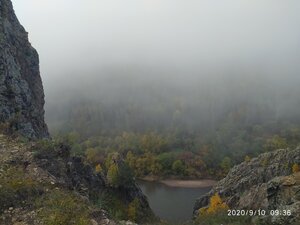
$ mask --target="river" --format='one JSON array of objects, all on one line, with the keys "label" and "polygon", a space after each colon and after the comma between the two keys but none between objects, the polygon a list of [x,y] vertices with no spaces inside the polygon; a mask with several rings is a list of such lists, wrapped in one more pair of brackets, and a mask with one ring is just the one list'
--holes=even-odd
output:
[{"label": "river", "polygon": [[196,199],[207,192],[212,188],[208,187],[197,188],[175,187],[171,187],[161,183],[157,182],[143,181],[138,182],[144,194],[148,197],[149,203],[155,214],[161,218],[161,219],[169,221],[173,223],[178,223],[189,220],[192,218],[193,207]]}]

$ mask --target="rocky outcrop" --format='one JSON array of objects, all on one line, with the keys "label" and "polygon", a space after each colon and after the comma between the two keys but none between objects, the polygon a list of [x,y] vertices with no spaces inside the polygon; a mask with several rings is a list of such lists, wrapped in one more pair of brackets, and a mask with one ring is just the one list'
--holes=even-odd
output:
[{"label": "rocky outcrop", "polygon": [[267,193],[268,207],[269,210],[278,210],[282,214],[283,210],[289,210],[291,215],[290,216],[280,215],[282,216],[267,216],[264,220],[272,224],[285,224],[283,225],[292,224],[300,224],[300,174],[299,172],[292,175],[283,177],[277,177],[268,182],[266,189],[264,192]]},{"label": "rocky outcrop", "polygon": [[49,144],[53,142],[46,142],[47,143],[42,142],[38,143],[33,143],[32,149],[35,153],[33,159],[32,157],[32,162],[23,161],[22,164],[26,164],[30,165],[32,163],[36,164],[40,168],[48,173],[55,179],[54,183],[65,188],[77,191],[79,193],[83,196],[88,197],[94,196],[99,193],[105,188],[106,184],[105,178],[99,174],[96,174],[91,166],[83,162],[82,158],[73,156],[70,155],[70,146],[63,144]]},{"label": "rocky outcrop", "polygon": [[29,138],[41,138],[48,137],[48,132],[47,127],[44,121],[44,95],[42,83],[39,70],[39,58],[37,52],[31,45],[28,40],[28,34],[20,24],[15,14],[10,0],[0,0],[0,123],[5,124],[9,129],[17,132]]},{"label": "rocky outcrop", "polygon": [[298,173],[292,174],[292,166],[295,164],[300,164],[300,148],[292,150],[288,149],[279,150],[263,154],[256,158],[254,158],[248,162],[244,162],[231,169],[227,176],[223,179],[208,193],[197,200],[194,207],[194,214],[196,215],[201,207],[206,207],[209,203],[209,199],[213,194],[218,193],[231,209],[250,209],[281,210],[286,209],[291,210],[292,215],[288,217],[265,217],[264,219],[273,224],[291,224],[296,221],[300,222],[300,200],[299,196],[300,190],[300,174]]},{"label": "rocky outcrop", "polygon": [[[33,159],[34,163],[38,165],[38,167],[46,171],[54,177],[55,177],[55,183],[66,188],[73,190],[88,198],[96,198],[100,195],[110,194],[117,197],[126,205],[128,205],[136,199],[139,201],[139,211],[137,216],[137,220],[142,221],[148,217],[150,218],[154,216],[146,197],[134,181],[130,183],[122,184],[117,187],[112,187],[102,173],[95,173],[94,169],[89,164],[85,163],[81,157],[71,156],[70,153],[70,146],[62,144],[46,145],[42,143],[35,143],[32,148],[36,150],[36,153]],[[124,160],[123,160],[118,156],[114,161],[119,169],[123,169]],[[24,165],[29,163],[23,162]]]},{"label": "rocky outcrop", "polygon": [[[37,215],[38,209],[32,203],[32,199],[41,198],[49,192],[59,190],[65,193],[74,194],[83,200],[91,208],[90,211],[91,224],[109,224],[113,225],[120,224],[134,224],[129,222],[125,222],[115,221],[111,219],[109,214],[100,207],[95,207],[91,204],[101,200],[104,208],[110,207],[104,204],[113,202],[102,201],[103,197],[108,195],[118,199],[126,207],[136,199],[139,203],[139,210],[136,214],[136,220],[139,222],[151,221],[156,219],[148,203],[147,199],[138,186],[134,183],[128,186],[122,185],[117,188],[111,187],[106,178],[102,173],[98,173],[88,164],[81,158],[70,155],[70,146],[54,142],[49,140],[45,140],[38,142],[23,143],[0,134],[0,224],[14,224],[13,221],[28,221],[23,224],[40,224]],[[26,182],[17,187],[18,190],[14,195],[8,194],[6,181],[14,180],[14,176],[20,179],[18,172],[24,173]],[[38,188],[31,188],[32,184],[38,184]],[[12,169],[13,173],[8,176],[6,173]],[[29,184],[31,190],[25,190]],[[1,199],[4,195],[6,197]]]}]

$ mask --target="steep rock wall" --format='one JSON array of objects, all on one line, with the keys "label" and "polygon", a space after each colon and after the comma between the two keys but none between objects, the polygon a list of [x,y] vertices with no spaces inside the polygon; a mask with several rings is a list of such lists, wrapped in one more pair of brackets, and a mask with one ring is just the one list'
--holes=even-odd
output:
[{"label": "steep rock wall", "polygon": [[16,131],[29,138],[41,138],[48,137],[48,132],[47,127],[44,121],[44,93],[39,70],[39,59],[38,54],[28,41],[28,34],[19,22],[14,12],[12,4],[10,0],[0,0],[0,122],[5,124],[12,130]]}]

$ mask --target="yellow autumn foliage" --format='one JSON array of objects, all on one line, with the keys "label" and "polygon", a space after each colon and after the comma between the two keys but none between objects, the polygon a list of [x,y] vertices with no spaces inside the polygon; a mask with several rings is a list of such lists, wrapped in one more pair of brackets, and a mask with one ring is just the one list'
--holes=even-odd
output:
[{"label": "yellow autumn foliage", "polygon": [[244,159],[245,162],[250,162],[251,159],[247,154]]},{"label": "yellow autumn foliage", "polygon": [[96,173],[101,173],[103,170],[100,164],[97,164],[95,168]]},{"label": "yellow autumn foliage", "polygon": [[206,213],[207,208],[203,208],[205,207],[199,209],[199,215],[205,215]]},{"label": "yellow autumn foliage", "polygon": [[222,211],[230,208],[228,206],[225,202],[224,203],[218,193],[215,193],[210,199],[210,203],[208,207],[209,208],[200,208],[199,211],[199,215],[204,215],[218,213],[216,212]]},{"label": "yellow autumn foliage", "polygon": [[295,173],[299,172],[300,170],[300,169],[299,165],[295,163],[296,164],[293,164],[292,168],[292,172]]}]

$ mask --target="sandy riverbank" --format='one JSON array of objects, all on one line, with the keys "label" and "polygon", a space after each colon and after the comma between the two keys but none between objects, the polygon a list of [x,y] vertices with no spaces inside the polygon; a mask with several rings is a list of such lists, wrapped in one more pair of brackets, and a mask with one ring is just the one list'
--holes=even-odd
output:
[{"label": "sandy riverbank", "polygon": [[194,188],[201,188],[210,187],[216,184],[218,182],[215,180],[210,179],[192,180],[186,180],[172,179],[168,179],[162,180],[157,177],[149,176],[142,178],[141,180],[152,182],[158,182],[166,185],[172,187]]},{"label": "sandy riverbank", "polygon": [[159,181],[159,182],[171,187],[177,187],[194,188],[201,188],[210,187],[216,184],[217,181],[213,180],[206,179],[204,180],[175,180],[169,179],[171,180],[163,180]]}]

